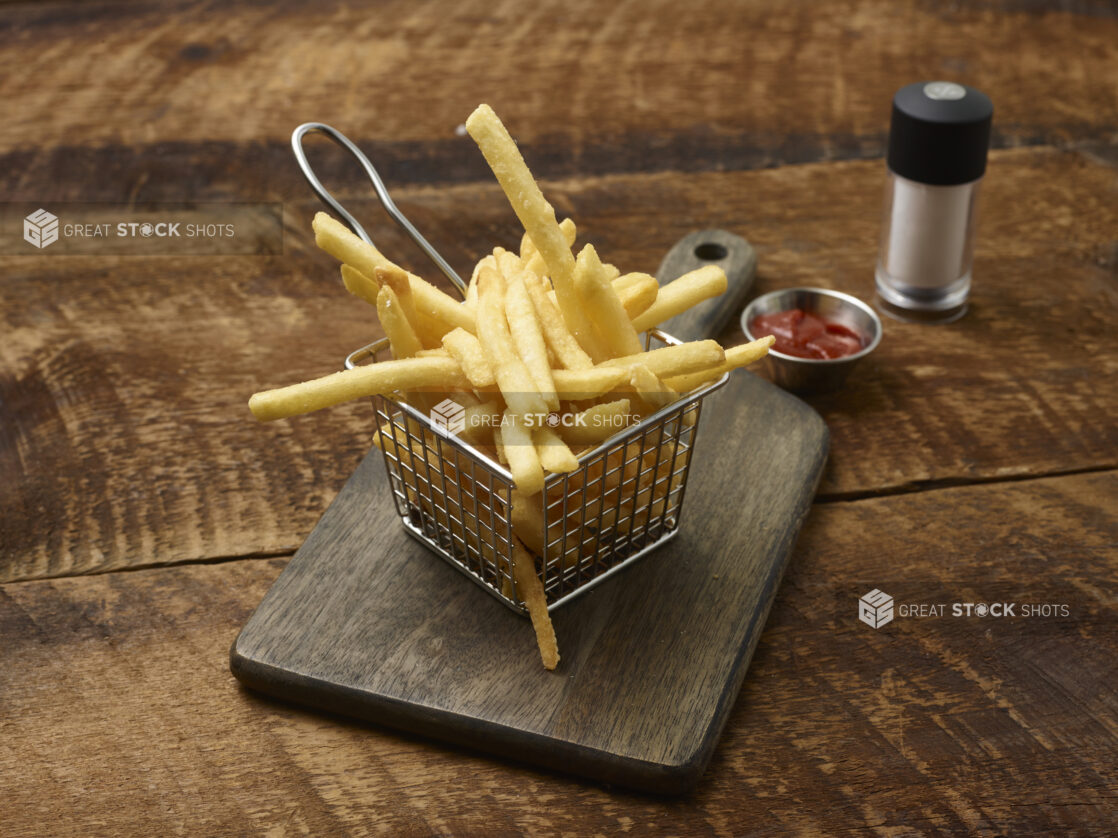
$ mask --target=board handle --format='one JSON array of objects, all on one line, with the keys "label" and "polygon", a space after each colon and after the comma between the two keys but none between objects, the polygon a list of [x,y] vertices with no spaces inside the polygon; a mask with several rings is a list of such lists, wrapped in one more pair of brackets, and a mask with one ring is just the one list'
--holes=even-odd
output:
[{"label": "board handle", "polygon": [[721,229],[708,229],[690,233],[678,241],[665,256],[657,272],[657,281],[663,285],[690,271],[709,265],[715,265],[723,269],[727,277],[727,291],[722,295],[705,301],[658,326],[665,332],[684,341],[716,338],[741,308],[754,282],[757,261],[754,248],[742,237]]}]

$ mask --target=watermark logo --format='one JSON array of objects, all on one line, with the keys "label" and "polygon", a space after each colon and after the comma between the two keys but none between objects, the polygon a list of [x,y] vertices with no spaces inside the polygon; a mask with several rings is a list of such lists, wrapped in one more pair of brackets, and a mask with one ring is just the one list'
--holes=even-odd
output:
[{"label": "watermark logo", "polygon": [[877,588],[860,597],[858,614],[860,620],[875,629],[882,627],[892,621],[894,617],[894,601],[892,597]]},{"label": "watermark logo", "polygon": [[466,424],[465,408],[452,399],[448,398],[432,407],[429,415],[432,422],[436,427],[446,430],[450,434],[458,434],[465,430]]},{"label": "watermark logo", "polygon": [[1073,611],[1068,603],[1054,602],[1037,602],[1002,600],[943,602],[896,600],[876,587],[859,599],[858,615],[860,620],[873,628],[879,628],[893,621],[894,617],[926,619],[954,618],[988,620],[1045,619],[1057,619],[1070,617]]},{"label": "watermark logo", "polygon": [[283,253],[283,213],[281,204],[235,203],[158,202],[103,203],[63,202],[52,200],[49,211],[35,202],[0,202],[0,254],[27,255],[29,245],[52,256],[79,255],[258,255]]},{"label": "watermark logo", "polygon": [[42,250],[59,239],[59,224],[58,217],[42,208],[24,218],[23,233],[24,241]]}]

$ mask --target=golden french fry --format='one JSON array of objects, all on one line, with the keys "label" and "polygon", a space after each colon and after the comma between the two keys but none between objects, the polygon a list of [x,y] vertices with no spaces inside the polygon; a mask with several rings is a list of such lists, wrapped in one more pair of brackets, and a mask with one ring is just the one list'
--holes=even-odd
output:
[{"label": "golden french fry", "polygon": [[[375,276],[376,267],[395,268],[399,267],[382,255],[375,247],[359,238],[340,222],[323,212],[318,212],[315,217],[312,225],[316,235],[316,244],[331,255],[354,268],[367,277]],[[456,326],[475,332],[473,315],[469,308],[420,278],[409,273],[408,277],[415,300],[416,310],[446,326],[443,333]]]},{"label": "golden french fry", "polygon": [[469,383],[455,360],[451,358],[427,357],[385,361],[338,372],[316,379],[254,394],[249,401],[250,410],[259,421],[268,421],[303,414],[351,400],[372,395],[412,390],[422,387],[438,387],[446,390],[469,387]]},{"label": "golden french fry", "polygon": [[476,320],[477,292],[477,279],[480,268],[484,264],[493,264],[492,257],[487,256],[476,264],[469,280],[465,300],[466,304],[475,314]]},{"label": "golden french fry", "polygon": [[493,432],[493,440],[498,462],[503,465],[508,465],[508,459],[505,450],[499,423]]},{"label": "golden french fry", "polygon": [[548,610],[544,587],[536,572],[534,560],[525,547],[514,537],[512,547],[512,567],[517,593],[527,608],[535,631],[542,662],[546,669],[553,670],[557,667],[560,659],[556,638]]},{"label": "golden french fry", "polygon": [[550,427],[540,427],[533,430],[532,435],[541,465],[545,471],[552,473],[568,473],[577,470],[579,463],[567,445]]},{"label": "golden french fry", "polygon": [[655,301],[659,292],[659,285],[654,277],[643,273],[636,272],[620,276],[611,283],[630,319],[634,318],[641,314],[651,306]]},{"label": "golden french fry", "polygon": [[481,270],[478,281],[478,337],[480,344],[495,375],[496,381],[511,412],[523,418],[531,414],[546,415],[549,411],[546,403],[535,389],[535,383],[525,363],[516,353],[504,310],[504,279],[499,271],[485,265]]},{"label": "golden french fry", "polygon": [[443,347],[437,347],[439,348],[427,349],[421,349],[415,353],[415,357],[450,357],[450,353]]},{"label": "golden french fry", "polygon": [[622,430],[630,423],[630,400],[624,398],[589,407],[574,416],[570,424],[561,428],[561,435],[570,445],[596,445]]},{"label": "golden french fry", "polygon": [[679,394],[665,384],[643,364],[636,364],[631,367],[629,383],[638,397],[654,409],[666,406],[677,399]]},{"label": "golden french fry", "polygon": [[501,444],[517,489],[525,494],[534,494],[542,490],[544,483],[544,473],[533,441],[531,429],[525,424],[522,417],[509,408],[503,415],[500,430]]},{"label": "golden french fry", "polygon": [[728,284],[723,270],[712,264],[686,274],[661,287],[656,301],[632,321],[634,328],[639,332],[645,331],[679,314],[706,299],[724,293]]},{"label": "golden french fry", "polygon": [[642,347],[636,332],[617,294],[614,290],[594,247],[588,244],[580,252],[576,262],[575,275],[575,287],[579,296],[594,314],[591,323],[600,344],[613,358],[641,353]]},{"label": "golden french fry", "polygon": [[554,210],[544,197],[507,130],[488,105],[482,104],[466,120],[466,128],[481,150],[528,235],[544,260],[556,291],[558,305],[566,324],[580,344],[596,361],[604,359],[604,353],[596,344],[587,315],[580,307],[574,285],[574,257],[555,216]]},{"label": "golden french fry", "polygon": [[378,316],[389,340],[393,357],[397,359],[413,357],[422,349],[422,345],[411,324],[404,313],[403,308],[393,288],[387,285],[382,285],[378,294],[377,305]]},{"label": "golden french fry", "polygon": [[596,397],[613,390],[628,378],[629,373],[627,367],[600,366],[587,369],[551,370],[557,394],[561,400],[573,400],[578,401]]},{"label": "golden french fry", "polygon": [[375,276],[378,284],[381,288],[388,286],[394,291],[399,301],[402,312],[407,318],[413,329],[417,327],[418,319],[414,298],[407,272],[400,268],[393,267],[378,267]]},{"label": "golden french fry", "polygon": [[680,393],[686,393],[721,376],[725,372],[748,365],[763,357],[775,341],[774,336],[767,336],[752,342],[735,346],[725,350],[725,359],[722,363],[709,368],[667,378],[663,383]]},{"label": "golden french fry", "polygon": [[621,366],[630,367],[636,364],[644,365],[653,373],[661,379],[720,364],[725,360],[725,355],[720,345],[714,340],[704,340],[684,343],[664,347],[648,352],[607,360],[596,368],[608,368]]},{"label": "golden french fry", "polygon": [[316,245],[340,261],[352,267],[368,278],[375,277],[375,268],[388,266],[393,264],[372,245],[365,242],[353,233],[343,224],[324,212],[317,212],[312,223]]},{"label": "golden french fry", "polygon": [[545,290],[542,282],[525,281],[524,284],[532,303],[548,346],[563,367],[574,370],[588,369],[593,367],[593,361],[581,347],[567,328],[560,312]]},{"label": "golden french fry", "polygon": [[445,350],[458,362],[471,385],[480,389],[491,387],[496,383],[496,377],[477,337],[464,329],[456,328],[443,336],[442,343]]},{"label": "golden french fry", "polygon": [[342,264],[340,270],[345,288],[352,294],[366,301],[375,307],[377,303],[377,296],[379,292],[379,287],[376,281],[366,276],[348,264]]},{"label": "golden french fry", "polygon": [[[367,277],[355,268],[343,263],[341,270],[344,285],[349,292],[376,307],[380,287],[376,280]],[[425,347],[437,347],[441,337],[449,328],[423,312],[417,312],[412,324],[418,337]]]},{"label": "golden french fry", "polygon": [[[524,271],[518,265],[519,261],[514,258],[515,265],[506,263],[502,269],[505,281],[505,293],[504,304],[507,322],[516,351],[528,370],[540,395],[551,411],[558,410],[559,400],[556,394],[545,342],[539,321],[525,285]],[[534,277],[528,276],[528,282],[535,282]],[[498,265],[503,265],[499,258]],[[512,270],[504,270],[505,266]]]},{"label": "golden french fry", "polygon": [[[569,247],[573,246],[576,239],[577,229],[574,221],[570,218],[565,218],[559,224],[559,228],[563,235],[564,239]],[[526,263],[533,256],[539,252],[526,231],[522,237],[520,249],[520,258]]]},{"label": "golden french fry", "polygon": [[510,518],[514,533],[533,553],[541,557],[547,554],[545,533],[541,499],[542,494],[527,495],[514,489],[510,494],[511,500]]}]

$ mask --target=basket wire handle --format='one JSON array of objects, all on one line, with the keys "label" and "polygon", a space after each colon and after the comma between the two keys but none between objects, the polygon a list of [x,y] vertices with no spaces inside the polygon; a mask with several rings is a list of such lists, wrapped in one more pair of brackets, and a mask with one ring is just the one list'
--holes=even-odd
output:
[{"label": "basket wire handle", "polygon": [[373,241],[361,225],[331,194],[322,184],[311,167],[302,144],[304,136],[313,133],[323,134],[349,152],[363,167],[384,209],[423,251],[464,297],[468,286],[446,261],[412,224],[394,203],[381,177],[364,153],[352,142],[340,132],[325,123],[307,122],[294,129],[291,140],[292,148],[300,169],[314,192],[325,205],[339,215],[349,228],[366,243],[373,245]]}]

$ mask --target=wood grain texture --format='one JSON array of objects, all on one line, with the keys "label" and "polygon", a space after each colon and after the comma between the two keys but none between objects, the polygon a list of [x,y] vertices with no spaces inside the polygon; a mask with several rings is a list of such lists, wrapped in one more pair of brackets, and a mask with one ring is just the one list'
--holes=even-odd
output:
[{"label": "wood grain texture", "polygon": [[[679,531],[671,541],[626,570],[552,613],[562,659],[555,673],[541,668],[528,622],[485,593],[411,537],[400,524],[380,450],[374,449],[355,472],[235,641],[230,666],[241,681],[268,694],[569,772],[648,791],[678,793],[693,787],[705,769],[741,683],[826,459],[828,433],[820,418],[803,403],[755,376],[742,376],[704,400]],[[742,440],[728,459],[726,440]]]},{"label": "wood grain texture", "polygon": [[[342,291],[332,259],[315,251],[307,233],[314,204],[289,203],[284,257],[167,258],[4,256],[0,300],[0,399],[9,417],[0,427],[0,579],[22,579],[195,559],[290,552],[298,546],[369,447],[371,411],[361,403],[266,426],[253,423],[244,404],[253,391],[337,370],[345,354],[379,335],[372,312]],[[826,499],[911,490],[922,486],[1114,467],[1118,462],[1115,346],[1118,185],[1113,168],[1095,156],[1046,149],[994,153],[983,195],[971,312],[961,323],[937,328],[886,321],[884,341],[838,394],[812,400],[832,429],[833,455],[821,489]],[[716,225],[745,235],[759,252],[756,293],[794,285],[822,285],[870,298],[884,173],[879,162],[849,162],[737,173],[630,175],[546,183],[558,211],[573,216],[604,258],[628,270],[654,271],[669,245],[693,229]],[[495,184],[401,190],[399,204],[460,272],[494,245],[518,241],[517,222]],[[370,225],[385,251],[433,277],[417,250],[392,227]],[[371,201],[348,201],[362,218],[380,219]]]},{"label": "wood grain texture", "polygon": [[[1059,477],[816,506],[808,520],[713,764],[695,793],[674,800],[649,797],[545,773],[270,702],[238,688],[227,670],[227,650],[237,631],[284,566],[283,560],[242,561],[0,586],[0,774],[4,779],[4,834],[13,837],[51,835],[180,834],[470,835],[835,833],[866,828],[884,834],[1104,834],[1113,822],[1118,713],[1113,686],[1118,675],[1118,605],[1115,595],[1118,476],[1112,473]],[[901,618],[876,632],[856,620],[856,598],[877,585],[902,601],[1010,601],[1068,603],[1070,617],[1049,621]]]},{"label": "wood grain texture", "polygon": [[524,5],[513,0],[457,2],[299,2],[217,4],[188,0],[152,5],[73,2],[6,4],[0,14],[0,93],[10,116],[0,127],[0,185],[30,199],[121,200],[140,190],[171,190],[173,199],[219,189],[224,175],[252,173],[257,190],[287,194],[297,179],[288,167],[287,137],[294,126],[311,119],[333,123],[387,166],[395,182],[482,179],[486,172],[454,130],[479,102],[487,101],[514,126],[517,137],[557,175],[575,176],[623,171],[733,169],[882,155],[894,90],[914,79],[947,77],[975,85],[996,102],[995,147],[1114,139],[1118,134],[1118,102],[1112,82],[1118,62],[1118,20],[1107,3],[946,2],[871,0],[787,5],[776,0],[679,2],[660,0],[606,4],[577,0]]}]

